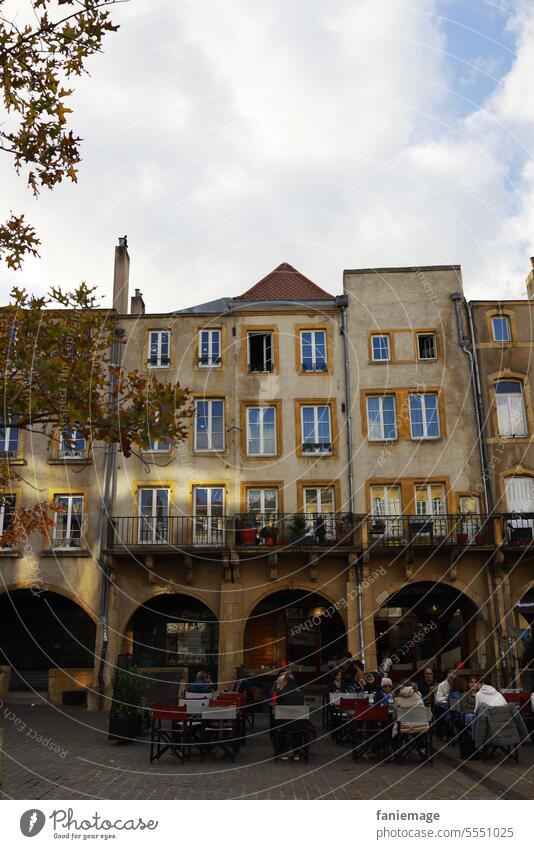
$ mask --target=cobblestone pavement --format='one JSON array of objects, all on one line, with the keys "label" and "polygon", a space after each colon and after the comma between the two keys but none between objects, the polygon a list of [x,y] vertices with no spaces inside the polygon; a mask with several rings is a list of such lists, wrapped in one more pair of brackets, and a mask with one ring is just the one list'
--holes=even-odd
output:
[{"label": "cobblestone pavement", "polygon": [[448,746],[436,756],[433,766],[412,761],[404,764],[380,764],[372,760],[354,764],[347,748],[337,746],[321,730],[312,746],[310,762],[273,762],[265,716],[261,716],[234,764],[226,760],[193,758],[184,765],[168,753],[159,762],[149,765],[148,738],[129,745],[119,745],[107,740],[107,715],[78,709],[3,705],[0,714],[0,727],[5,730],[1,798],[24,799],[222,799],[494,799],[499,798],[534,799],[534,745],[525,745],[521,751],[519,764],[503,762],[497,756],[486,764],[476,761],[466,766],[459,760],[457,747]]}]

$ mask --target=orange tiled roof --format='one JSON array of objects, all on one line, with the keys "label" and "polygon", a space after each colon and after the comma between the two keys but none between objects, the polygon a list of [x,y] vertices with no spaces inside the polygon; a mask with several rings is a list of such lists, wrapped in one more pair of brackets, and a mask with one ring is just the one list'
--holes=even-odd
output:
[{"label": "orange tiled roof", "polygon": [[284,262],[245,292],[234,299],[236,300],[259,301],[303,301],[332,300],[334,296],[322,289],[290,265]]}]

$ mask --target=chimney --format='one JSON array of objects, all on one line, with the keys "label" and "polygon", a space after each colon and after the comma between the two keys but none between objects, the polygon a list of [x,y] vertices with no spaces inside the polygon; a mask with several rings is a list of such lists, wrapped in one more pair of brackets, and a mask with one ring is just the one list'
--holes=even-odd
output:
[{"label": "chimney", "polygon": [[127,236],[119,237],[118,244],[115,248],[114,279],[113,282],[113,308],[120,314],[127,314],[128,304],[129,270],[130,261],[127,246]]},{"label": "chimney", "polygon": [[145,305],[142,294],[139,289],[135,289],[135,294],[131,298],[130,314],[134,315],[141,315],[145,313]]},{"label": "chimney", "polygon": [[531,269],[526,279],[527,292],[527,296],[528,300],[534,300],[534,257],[530,257],[531,265]]}]

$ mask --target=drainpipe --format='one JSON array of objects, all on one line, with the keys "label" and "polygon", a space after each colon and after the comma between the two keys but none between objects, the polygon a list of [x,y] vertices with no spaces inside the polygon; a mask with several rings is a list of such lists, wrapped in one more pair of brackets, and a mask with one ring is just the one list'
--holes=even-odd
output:
[{"label": "drainpipe", "polygon": [[[98,675],[98,709],[103,711],[105,692],[105,671],[109,638],[108,620],[110,581],[110,567],[108,559],[103,553],[108,543],[108,536],[109,520],[112,514],[113,497],[116,483],[116,443],[107,442],[105,446],[103,481],[103,494],[100,500],[98,523],[98,547],[96,559],[101,571],[100,620],[103,628]],[[111,346],[111,357],[112,365],[118,367],[120,363],[121,345],[120,339],[124,334],[124,330],[118,328],[113,331],[116,337]],[[112,415],[116,404],[113,396],[116,383],[116,378],[113,374],[110,378],[110,384],[108,396],[108,404]]]},{"label": "drainpipe", "polygon": [[[346,410],[346,422],[348,470],[349,512],[354,515],[353,455],[352,438],[352,411],[349,350],[347,328],[347,317],[348,297],[344,295],[336,297],[336,304],[341,310],[341,331],[343,339],[344,361],[345,398]],[[356,566],[356,580],[360,658],[365,664],[363,610],[362,587],[362,566],[359,557]]]},{"label": "drainpipe", "polygon": [[[470,372],[475,408],[475,414],[483,485],[488,515],[493,516],[494,505],[492,496],[488,486],[489,468],[484,437],[484,418],[480,376],[476,351],[476,340],[471,306],[460,293],[453,293],[451,297],[455,307],[458,338],[460,346],[470,361]],[[494,561],[491,557],[489,569],[491,583],[498,644],[502,674],[506,677],[506,656],[497,593],[497,580]],[[468,316],[470,339],[464,336],[461,311],[462,301],[465,306]]]}]

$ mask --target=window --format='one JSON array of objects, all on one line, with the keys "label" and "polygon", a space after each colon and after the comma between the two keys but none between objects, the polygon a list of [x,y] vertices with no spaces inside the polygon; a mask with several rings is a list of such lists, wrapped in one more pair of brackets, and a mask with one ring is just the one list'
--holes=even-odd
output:
[{"label": "window", "polygon": [[139,515],[139,536],[138,540],[140,544],[160,544],[168,542],[170,491],[166,488],[154,488],[140,489],[138,493]]},{"label": "window", "polygon": [[436,337],[435,333],[418,333],[417,338],[418,356],[420,360],[437,359],[437,350]]},{"label": "window", "polygon": [[492,319],[493,337],[495,342],[505,343],[511,341],[511,332],[509,318],[506,316],[494,316]]},{"label": "window", "polygon": [[519,381],[505,380],[495,382],[496,404],[499,433],[502,436],[518,437],[527,435],[527,430],[523,390],[523,384]]},{"label": "window", "polygon": [[221,329],[210,329],[208,330],[201,330],[199,334],[199,365],[201,368],[216,367],[220,367],[222,363],[221,354]]},{"label": "window", "polygon": [[225,446],[224,413],[224,400],[197,400],[195,403],[195,450],[200,451],[223,451]]},{"label": "window", "polygon": [[74,427],[67,426],[62,430],[60,438],[59,453],[59,458],[75,458],[85,456],[86,446],[85,437],[76,424]]},{"label": "window", "polygon": [[255,515],[257,524],[266,524],[275,517],[278,512],[278,492],[277,488],[272,488],[248,488],[246,492],[246,509],[248,513]]},{"label": "window", "polygon": [[9,458],[16,458],[19,453],[19,446],[20,432],[19,428],[8,425],[5,427],[0,425],[0,455]]},{"label": "window", "polygon": [[327,487],[305,487],[303,491],[303,504],[306,520],[307,532],[313,531],[320,536],[324,536],[325,532],[330,537],[335,537],[335,501],[334,488],[329,486]]},{"label": "window", "polygon": [[440,437],[438,406],[438,397],[436,393],[429,393],[427,394],[410,394],[409,399],[411,434],[412,438],[417,439],[435,439]]},{"label": "window", "polygon": [[54,549],[62,549],[81,548],[81,543],[84,501],[84,496],[80,495],[57,495],[54,500],[60,509],[56,513],[52,544]]},{"label": "window", "polygon": [[148,363],[150,367],[167,367],[170,362],[170,331],[151,331],[149,334],[149,342]]},{"label": "window", "polygon": [[222,545],[224,541],[224,489],[220,487],[195,487],[193,504],[194,512],[194,543],[201,545]]},{"label": "window", "polygon": [[381,334],[377,334],[371,336],[371,342],[372,360],[376,362],[386,361],[390,361],[390,340],[389,335]]},{"label": "window", "polygon": [[277,450],[276,427],[276,407],[251,407],[247,408],[247,455],[271,456],[275,455]]},{"label": "window", "polygon": [[416,512],[417,516],[442,514],[446,513],[445,486],[439,482],[438,484],[419,484],[415,486],[415,498]]},{"label": "window", "polygon": [[152,453],[168,453],[171,449],[171,442],[167,439],[152,439],[151,437],[148,451]]},{"label": "window", "polygon": [[322,406],[301,406],[301,413],[302,443],[302,451],[307,454],[314,453],[332,453],[332,446],[331,410],[329,405]]},{"label": "window", "polygon": [[371,488],[371,511],[374,516],[397,516],[401,515],[402,511],[401,491],[399,486],[393,485],[373,485]]},{"label": "window", "polygon": [[400,486],[394,485],[372,485],[370,491],[372,520],[369,528],[374,540],[378,536],[403,537],[402,503]]},{"label": "window", "polygon": [[459,510],[462,515],[473,514],[480,514],[480,501],[479,496],[469,495],[467,496],[461,496],[459,499]]},{"label": "window", "polygon": [[[0,495],[0,536],[9,529],[16,506],[16,496],[12,495]],[[7,545],[2,547],[5,550],[11,547]]]},{"label": "window", "polygon": [[306,330],[300,332],[301,356],[301,370],[304,372],[323,372],[327,371],[326,330]]},{"label": "window", "polygon": [[373,441],[384,440],[397,438],[396,415],[395,397],[392,394],[380,397],[376,396],[371,396],[367,397],[367,406],[368,440]]},{"label": "window", "polygon": [[273,332],[257,331],[259,332],[248,332],[247,338],[248,371],[252,373],[259,373],[272,372],[274,369],[273,344]]}]

